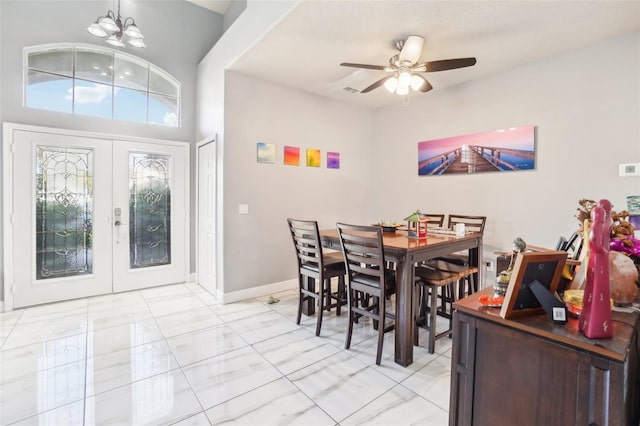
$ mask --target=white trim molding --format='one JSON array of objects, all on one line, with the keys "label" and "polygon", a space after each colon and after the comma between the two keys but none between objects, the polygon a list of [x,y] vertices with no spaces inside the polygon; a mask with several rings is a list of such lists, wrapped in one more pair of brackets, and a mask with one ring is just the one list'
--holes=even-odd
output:
[{"label": "white trim molding", "polygon": [[298,285],[298,279],[292,279],[290,280],[264,285],[227,293],[217,292],[216,297],[222,304],[235,303],[233,302],[243,301],[265,296],[276,293],[289,290],[296,289]]}]

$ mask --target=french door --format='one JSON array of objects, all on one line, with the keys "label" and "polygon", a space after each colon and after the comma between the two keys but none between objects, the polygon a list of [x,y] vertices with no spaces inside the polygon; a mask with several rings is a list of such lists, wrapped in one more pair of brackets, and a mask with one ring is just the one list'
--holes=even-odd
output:
[{"label": "french door", "polygon": [[9,241],[5,243],[5,265],[9,265],[5,286],[10,286],[14,308],[24,306],[142,288],[185,281],[188,263],[186,213],[188,203],[187,174],[187,146],[183,144],[120,141],[67,134],[14,129],[8,142],[5,131],[5,144],[10,143],[10,172],[5,174],[11,180],[8,194],[9,208]]}]

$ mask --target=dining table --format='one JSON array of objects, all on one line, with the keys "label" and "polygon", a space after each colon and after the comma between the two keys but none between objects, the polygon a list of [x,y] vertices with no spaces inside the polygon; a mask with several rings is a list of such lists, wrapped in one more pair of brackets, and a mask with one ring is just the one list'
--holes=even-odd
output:
[{"label": "dining table", "polygon": [[[463,251],[468,251],[468,261],[470,266],[479,266],[482,256],[482,242],[483,234],[479,232],[468,232],[461,236],[457,236],[453,233],[438,233],[427,231],[427,236],[422,238],[410,238],[406,230],[395,230],[395,232],[383,232],[383,240],[385,260],[395,263],[396,285],[395,312],[395,362],[405,367],[413,363],[414,306],[414,266],[421,262]],[[341,250],[341,245],[337,229],[322,229],[320,235],[323,247],[337,250]],[[478,267],[478,271],[475,275],[475,283],[482,283],[482,268]]]}]

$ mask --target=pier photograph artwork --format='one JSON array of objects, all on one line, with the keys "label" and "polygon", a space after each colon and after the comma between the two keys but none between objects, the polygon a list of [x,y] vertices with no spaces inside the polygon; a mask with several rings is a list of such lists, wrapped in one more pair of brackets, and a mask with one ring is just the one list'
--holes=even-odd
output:
[{"label": "pier photograph artwork", "polygon": [[423,176],[449,174],[470,174],[474,173],[531,170],[535,168],[535,134],[533,125],[523,126],[432,140],[418,142],[418,175]]}]

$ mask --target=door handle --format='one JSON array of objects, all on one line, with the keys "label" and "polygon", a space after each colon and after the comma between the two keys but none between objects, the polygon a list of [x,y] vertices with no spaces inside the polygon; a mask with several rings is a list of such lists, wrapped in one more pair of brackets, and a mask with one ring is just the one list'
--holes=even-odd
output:
[{"label": "door handle", "polygon": [[119,226],[122,224],[121,221],[121,212],[122,214],[121,208],[115,208],[114,211],[114,226]]}]

